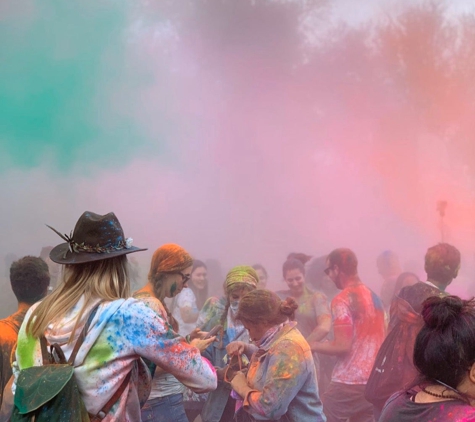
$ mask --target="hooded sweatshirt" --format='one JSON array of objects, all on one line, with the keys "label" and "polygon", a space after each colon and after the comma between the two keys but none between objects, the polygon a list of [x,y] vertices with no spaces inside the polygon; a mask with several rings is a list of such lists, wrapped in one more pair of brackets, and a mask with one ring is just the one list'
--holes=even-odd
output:
[{"label": "hooded sweatshirt", "polygon": [[[120,421],[140,422],[140,403],[145,400],[150,387],[150,379],[145,371],[140,371],[140,357],[146,358],[172,374],[181,382],[195,392],[201,393],[216,389],[217,380],[214,368],[206,359],[201,357],[199,350],[189,345],[183,338],[178,336],[158,313],[135,299],[129,298],[106,302],[100,305],[91,323],[87,334],[74,362],[76,380],[87,410],[91,414],[97,414],[118,389],[129,372],[132,374],[128,385],[119,399],[103,420],[103,422]],[[86,321],[87,316],[95,303],[90,304],[85,312],[75,332],[75,339],[68,344],[75,323],[85,299],[81,298],[62,320],[50,324],[44,334],[49,344],[59,343],[67,360]],[[19,334],[14,368],[15,381],[20,369],[42,365],[40,341],[26,333],[26,325],[36,304],[27,313]]]}]

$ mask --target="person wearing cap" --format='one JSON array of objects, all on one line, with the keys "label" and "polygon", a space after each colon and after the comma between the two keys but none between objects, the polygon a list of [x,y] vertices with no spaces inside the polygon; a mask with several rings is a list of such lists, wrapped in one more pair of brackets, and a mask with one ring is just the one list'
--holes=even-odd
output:
[{"label": "person wearing cap", "polygon": [[[172,298],[179,294],[187,285],[192,270],[193,260],[187,251],[177,244],[165,244],[157,249],[153,255],[147,283],[143,288],[134,293],[134,297],[143,302],[166,320],[176,334],[180,331],[178,322],[169,311],[165,302],[165,298]],[[174,372],[165,371],[157,367],[154,374],[151,392],[148,400],[143,407],[141,415],[143,421],[167,422],[171,420],[175,422],[188,422],[183,403],[183,393],[186,387],[174,376]],[[187,339],[202,351],[215,340],[215,336],[206,340],[201,340],[199,330],[195,330]],[[194,357],[190,355],[186,360],[190,360]]]},{"label": "person wearing cap", "polygon": [[226,347],[231,341],[240,340],[247,343],[249,339],[248,333],[240,321],[235,318],[241,298],[247,293],[256,289],[258,285],[259,278],[255,270],[249,266],[236,266],[229,271],[224,282],[224,288],[225,296],[220,299],[213,297],[206,302],[197,321],[198,326],[205,331],[209,331],[217,325],[221,325],[223,329],[221,338],[208,347],[203,354],[215,365],[218,376],[218,386],[216,390],[208,394],[201,413],[202,422],[226,422],[233,419],[236,403],[236,399],[232,397],[230,384],[224,381]]},{"label": "person wearing cap", "polygon": [[[160,315],[142,302],[130,297],[127,269],[127,254],[144,250],[132,245],[132,238],[126,238],[115,213],[100,215],[86,211],[79,219],[71,236],[63,235],[54,229],[65,241],[50,252],[51,261],[64,265],[61,284],[39,304],[30,308],[20,329],[13,372],[16,378],[21,369],[41,365],[43,361],[40,344],[40,337],[44,336],[48,344],[58,343],[68,360],[76,342],[86,323],[90,321],[84,340],[73,362],[75,377],[86,408],[91,417],[99,416],[105,421],[141,421],[140,407],[146,400],[150,391],[150,375],[141,358],[146,358],[168,372],[173,372],[177,379],[197,392],[206,392],[214,389],[217,383],[215,369],[206,359],[202,358],[200,352],[175,333]],[[182,276],[174,273],[173,278],[178,282]]]}]

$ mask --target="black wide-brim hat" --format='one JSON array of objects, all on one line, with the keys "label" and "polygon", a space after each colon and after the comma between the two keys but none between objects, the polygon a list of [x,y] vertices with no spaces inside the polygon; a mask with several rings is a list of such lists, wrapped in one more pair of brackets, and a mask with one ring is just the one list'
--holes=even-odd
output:
[{"label": "black wide-brim hat", "polygon": [[115,214],[111,212],[105,215],[101,215],[87,211],[82,214],[70,236],[63,235],[51,226],[47,226],[54,231],[66,242],[59,245],[53,248],[50,253],[50,259],[56,263],[72,265],[113,258],[118,256],[146,250],[132,245],[132,238],[125,238],[123,230]]}]

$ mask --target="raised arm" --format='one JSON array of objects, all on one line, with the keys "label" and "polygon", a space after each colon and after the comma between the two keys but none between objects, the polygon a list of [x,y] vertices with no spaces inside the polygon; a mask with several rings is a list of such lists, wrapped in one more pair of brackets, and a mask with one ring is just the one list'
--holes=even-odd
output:
[{"label": "raised arm", "polygon": [[198,393],[210,391],[216,388],[217,384],[216,372],[208,360],[202,357],[199,350],[187,343],[185,339],[174,332],[164,321],[160,316],[142,304],[136,303],[133,308],[135,313],[123,325],[124,335],[132,345],[133,349],[138,355],[146,358],[158,365],[165,371],[170,373],[186,386]]}]

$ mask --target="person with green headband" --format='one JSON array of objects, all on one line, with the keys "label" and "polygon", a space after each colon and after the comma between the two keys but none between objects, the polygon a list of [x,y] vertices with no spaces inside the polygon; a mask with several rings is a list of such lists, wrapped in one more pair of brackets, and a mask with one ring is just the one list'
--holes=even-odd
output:
[{"label": "person with green headband", "polygon": [[[218,386],[216,390],[209,393],[201,411],[202,422],[225,422],[233,420],[236,400],[231,395],[231,385],[224,381],[224,375],[226,363],[226,346],[232,341],[238,340],[249,343],[249,334],[240,321],[236,319],[237,312],[240,300],[245,294],[256,289],[258,285],[259,278],[255,270],[249,266],[236,266],[229,271],[224,282],[224,296],[219,299],[215,297],[210,297],[204,305],[197,322],[197,326],[203,331],[208,331],[220,324],[223,328],[220,338],[206,349],[202,354],[215,366],[218,376]],[[198,415],[187,413],[191,422]]]}]

